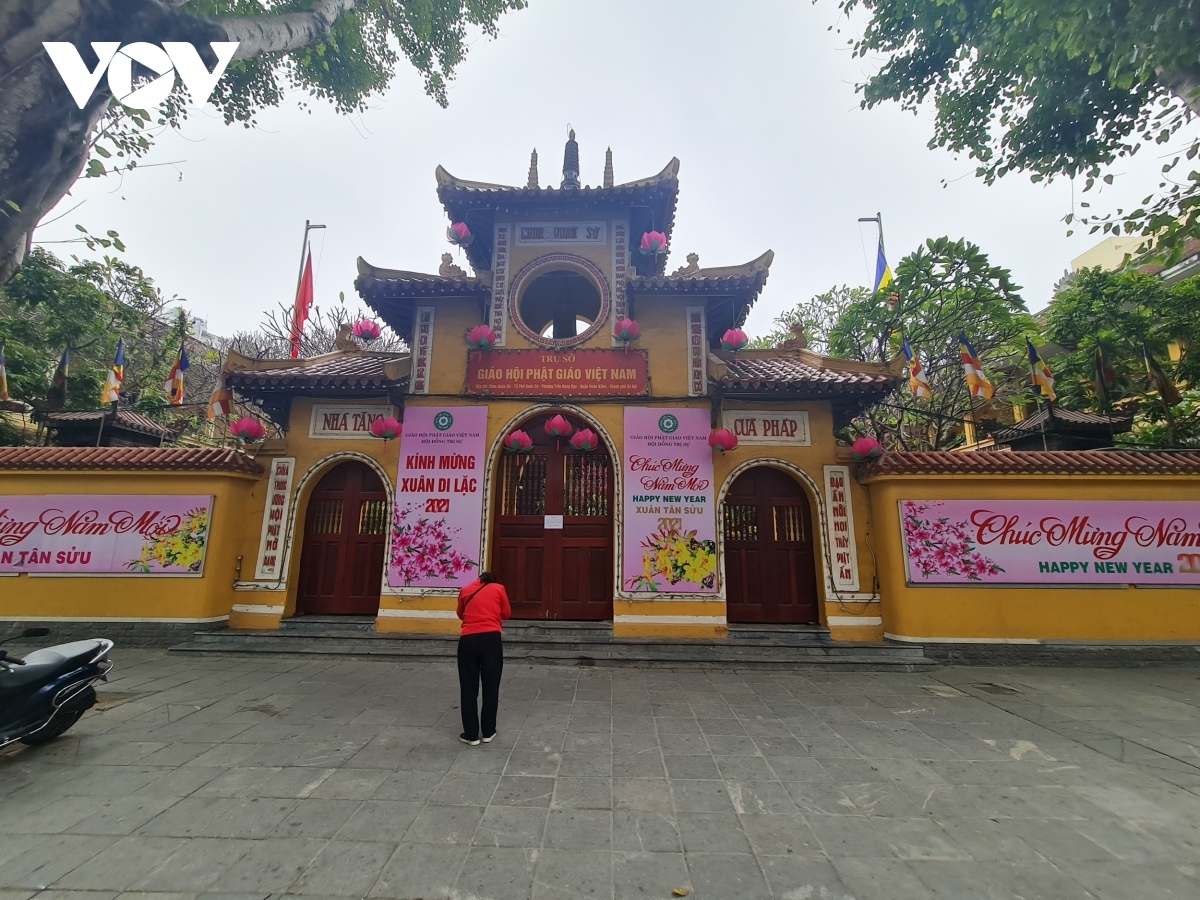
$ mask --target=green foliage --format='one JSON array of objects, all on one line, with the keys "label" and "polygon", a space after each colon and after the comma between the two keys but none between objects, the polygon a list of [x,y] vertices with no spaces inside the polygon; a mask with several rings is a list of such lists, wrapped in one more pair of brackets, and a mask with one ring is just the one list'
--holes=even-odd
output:
[{"label": "green foliage", "polygon": [[[903,449],[946,449],[961,440],[961,422],[973,408],[963,376],[958,336],[963,331],[974,346],[996,388],[996,404],[1019,397],[1026,391],[1026,375],[1018,365],[1025,336],[1038,330],[1007,270],[993,265],[975,244],[945,237],[930,241],[902,259],[895,269],[896,282],[884,292],[861,295],[846,307],[828,338],[834,356],[868,362],[893,363],[900,354],[904,336],[909,339],[932,385],[933,398],[913,399],[906,384],[876,408],[868,411],[856,428],[873,434],[886,445]],[[889,305],[892,294],[899,297],[894,308]]]},{"label": "green foliage", "polygon": [[[231,62],[209,98],[228,124],[239,122],[250,128],[261,110],[278,106],[290,95],[300,94],[302,108],[314,97],[329,103],[343,114],[365,111],[371,98],[382,93],[394,78],[397,65],[403,57],[421,73],[427,94],[443,107],[448,105],[447,84],[465,58],[474,31],[496,37],[500,15],[526,7],[526,0],[360,0],[334,22],[325,40],[287,52],[273,52]],[[180,81],[157,120],[112,101],[93,140],[93,155],[83,175],[95,177],[132,169],[148,150],[155,135],[168,127],[178,127],[187,115],[190,96]],[[228,20],[243,17],[268,17],[312,9],[314,0],[194,0],[181,4],[188,15],[204,20]]]},{"label": "green foliage", "polygon": [[[1097,268],[1076,273],[1053,299],[1045,315],[1045,336],[1068,351],[1050,359],[1061,404],[1069,408],[1104,413],[1093,377],[1097,348],[1102,348],[1117,381],[1109,401],[1119,408],[1137,408],[1133,435],[1124,440],[1151,446],[1200,446],[1200,395],[1194,390],[1184,390],[1182,403],[1176,405],[1168,416],[1158,392],[1149,385],[1142,349],[1144,344],[1178,383],[1197,384],[1200,379],[1200,362],[1188,348],[1200,346],[1200,322],[1195,315],[1200,306],[1200,275],[1169,287],[1155,276],[1133,272],[1107,272]],[[1170,362],[1170,344],[1182,351],[1177,362]]]},{"label": "green foliage", "polygon": [[[158,417],[165,399],[162,386],[188,325],[183,316],[165,322],[164,310],[169,301],[141,269],[117,258],[77,261],[69,267],[43,248],[34,248],[13,280],[0,287],[0,340],[5,346],[10,392],[14,399],[36,404],[46,400],[52,375],[65,347],[71,350],[66,402],[67,409],[95,409],[100,407],[100,393],[120,337],[125,340],[125,376],[123,392],[136,406],[152,409]],[[204,390],[199,376],[203,368],[189,368],[189,394]]]},{"label": "green foliage", "polygon": [[753,349],[769,349],[795,337],[797,331],[805,336],[808,349],[824,354],[829,351],[829,334],[836,326],[841,316],[852,304],[860,302],[870,295],[870,291],[863,287],[851,287],[844,285],[829,290],[782,313],[774,319],[772,332],[752,339],[749,346]]},{"label": "green foliage", "polygon": [[[1058,175],[1085,176],[1088,189],[1100,178],[1103,167],[1149,143],[1164,145],[1187,119],[1187,100],[1200,110],[1200,98],[1193,93],[1200,84],[1200,5],[1172,0],[981,0],[839,0],[842,11],[864,10],[872,16],[862,38],[853,44],[857,56],[886,57],[883,67],[861,87],[865,108],[890,100],[912,110],[930,100],[937,112],[930,146],[968,152],[978,163],[977,174],[989,183],[1011,171],[1028,171],[1035,182]],[[1188,237],[1200,234],[1200,174],[1193,172],[1180,182],[1164,178],[1157,196],[1147,197],[1140,208],[1087,220],[1093,231],[1154,234],[1166,259],[1176,259]],[[1200,148],[1195,143],[1164,167],[1164,176],[1184,157],[1192,159]]]}]

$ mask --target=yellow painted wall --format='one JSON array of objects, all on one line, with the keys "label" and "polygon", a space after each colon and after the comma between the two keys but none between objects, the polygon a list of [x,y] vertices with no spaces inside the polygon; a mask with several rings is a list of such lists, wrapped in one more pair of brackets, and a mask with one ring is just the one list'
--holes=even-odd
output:
[{"label": "yellow painted wall", "polygon": [[[257,459],[269,474],[275,457],[293,457],[296,461],[292,485],[292,504],[289,514],[287,576],[282,581],[285,591],[269,590],[280,585],[279,581],[254,582],[260,539],[270,486],[266,477],[254,483],[247,499],[245,521],[237,551],[244,556],[243,576],[235,602],[244,605],[283,607],[282,611],[271,614],[236,612],[231,618],[232,627],[278,627],[280,618],[294,615],[298,586],[305,520],[309,498],[322,477],[339,463],[353,459],[378,466],[389,490],[393,489],[399,458],[399,440],[385,441],[372,437],[359,439],[309,438],[313,404],[337,404],[337,400],[297,397],[292,404],[289,429],[284,439],[269,442],[260,449]],[[394,415],[395,409],[383,401],[378,401],[379,407]],[[351,397],[343,402],[358,404],[375,402]]]},{"label": "yellow painted wall", "polygon": [[987,476],[908,476],[874,477],[868,482],[876,529],[875,539],[881,575],[884,628],[889,637],[916,640],[1054,641],[1155,641],[1200,640],[1200,588],[1082,588],[1062,587],[1014,588],[995,586],[916,587],[907,585],[898,504],[900,500],[1055,500],[1200,500],[1200,476]]},{"label": "yellow painted wall", "polygon": [[223,473],[148,472],[61,472],[8,470],[0,472],[0,495],[84,494],[163,495],[211,495],[215,496],[203,574],[198,577],[127,575],[48,577],[24,574],[0,578],[0,617],[7,619],[33,619],[59,617],[89,620],[115,619],[120,620],[195,621],[216,620],[229,615],[233,601],[237,554],[241,553],[249,490],[255,478]]}]

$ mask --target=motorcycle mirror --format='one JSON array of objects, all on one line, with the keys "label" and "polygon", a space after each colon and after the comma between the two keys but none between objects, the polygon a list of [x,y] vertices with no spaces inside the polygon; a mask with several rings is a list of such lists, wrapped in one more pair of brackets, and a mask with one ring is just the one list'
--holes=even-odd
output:
[{"label": "motorcycle mirror", "polygon": [[22,638],[29,638],[44,637],[50,633],[50,629],[43,627],[26,628],[22,634]]}]

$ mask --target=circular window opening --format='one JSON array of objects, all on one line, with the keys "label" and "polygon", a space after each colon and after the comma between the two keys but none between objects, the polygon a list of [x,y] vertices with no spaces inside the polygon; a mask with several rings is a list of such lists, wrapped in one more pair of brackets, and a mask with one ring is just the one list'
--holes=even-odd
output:
[{"label": "circular window opening", "polygon": [[556,341],[570,340],[587,332],[595,323],[600,315],[602,304],[600,293],[590,278],[573,271],[554,271],[539,276],[530,283],[521,296],[518,309],[520,317],[525,326],[544,339]]}]

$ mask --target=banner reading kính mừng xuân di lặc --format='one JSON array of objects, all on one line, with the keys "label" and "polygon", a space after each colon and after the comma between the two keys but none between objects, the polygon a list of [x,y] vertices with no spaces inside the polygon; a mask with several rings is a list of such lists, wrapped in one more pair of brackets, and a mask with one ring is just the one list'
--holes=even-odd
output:
[{"label": "banner reading k\u00ednh m\u1eebng xu\u00e2n di l\u1eb7c", "polygon": [[1094,586],[1136,584],[1157,585],[1200,585],[1200,503],[1168,501],[1080,501],[902,500],[899,505],[909,584],[1008,584]]},{"label": "banner reading k\u00ednh m\u1eebng xu\u00e2n di l\u1eb7c", "polygon": [[0,497],[0,573],[166,575],[202,575],[210,528],[213,500],[212,496],[150,495],[25,495]]},{"label": "banner reading k\u00ednh m\u1eebng xu\u00e2n di l\u1eb7c", "polygon": [[712,449],[708,444],[710,409],[626,407],[623,471],[624,514],[622,587],[633,592],[710,593],[716,592],[716,555]]},{"label": "banner reading k\u00ednh m\u1eebng xu\u00e2n di l\u1eb7c", "polygon": [[480,569],[484,473],[486,462],[487,406],[451,406],[447,407],[408,407],[405,412],[397,477],[396,501],[390,539],[388,584],[392,587],[460,588],[476,580]]}]

